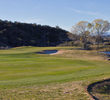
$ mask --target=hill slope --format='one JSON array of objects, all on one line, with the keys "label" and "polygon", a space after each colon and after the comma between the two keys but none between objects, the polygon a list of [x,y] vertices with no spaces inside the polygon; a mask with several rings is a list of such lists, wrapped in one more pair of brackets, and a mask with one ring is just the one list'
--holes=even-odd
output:
[{"label": "hill slope", "polygon": [[46,25],[40,26],[42,25],[32,24],[16,22],[13,22],[5,20],[6,21],[0,20],[0,46],[5,46],[12,47],[23,46],[23,45],[27,46],[31,45],[32,46],[48,46],[48,42],[46,41],[49,41],[49,45],[51,46],[55,46],[58,45],[64,41],[69,41],[70,39],[67,33],[68,32],[58,27],[54,28],[56,27],[51,27]]}]

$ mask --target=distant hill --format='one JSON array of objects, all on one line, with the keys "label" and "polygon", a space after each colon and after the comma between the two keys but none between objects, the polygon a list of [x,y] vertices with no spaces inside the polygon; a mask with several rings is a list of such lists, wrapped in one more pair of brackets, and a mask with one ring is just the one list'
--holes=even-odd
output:
[{"label": "distant hill", "polygon": [[57,26],[58,27],[51,27],[46,25],[32,24],[16,22],[13,22],[5,20],[6,21],[0,20],[0,48],[1,46],[5,47],[7,46],[10,47],[16,47],[25,45],[26,46],[48,46],[48,42],[49,44],[49,46],[55,46],[60,44],[64,42],[65,41],[69,41],[72,39],[69,37],[73,36],[70,32],[68,35],[68,31],[62,29]]}]

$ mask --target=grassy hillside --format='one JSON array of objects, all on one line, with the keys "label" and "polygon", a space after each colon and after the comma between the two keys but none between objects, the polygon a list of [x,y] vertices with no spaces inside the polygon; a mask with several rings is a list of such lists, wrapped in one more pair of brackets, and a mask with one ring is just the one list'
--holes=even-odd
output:
[{"label": "grassy hillside", "polygon": [[[7,100],[12,100],[16,99],[17,100],[21,99],[32,100],[69,100],[77,100],[81,99],[86,100],[90,100],[90,99],[84,88],[86,85],[104,78],[109,78],[110,74],[110,62],[106,60],[104,60],[108,57],[104,54],[98,53],[94,51],[91,51],[81,50],[81,48],[71,47],[33,47],[29,46],[31,47],[19,47],[6,50],[0,50],[0,99]],[[57,54],[55,55],[38,54],[35,52],[39,51],[44,50],[49,50],[51,49],[56,49],[61,51]]]}]

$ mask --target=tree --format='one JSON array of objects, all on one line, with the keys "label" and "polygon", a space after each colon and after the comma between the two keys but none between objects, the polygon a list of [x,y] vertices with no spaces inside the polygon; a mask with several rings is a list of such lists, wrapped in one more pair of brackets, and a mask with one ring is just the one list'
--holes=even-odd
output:
[{"label": "tree", "polygon": [[107,21],[101,20],[103,19],[97,19],[92,22],[93,26],[93,31],[92,29],[93,33],[96,35],[97,45],[97,46],[99,49],[100,37],[110,29],[110,23]]},{"label": "tree", "polygon": [[55,28],[58,29],[62,29],[57,25]]},{"label": "tree", "polygon": [[86,21],[79,21],[81,22],[74,24],[76,25],[71,27],[73,28],[71,30],[73,34],[79,34],[77,35],[81,36],[82,43],[84,43],[84,48],[86,48],[87,42],[87,38],[90,34],[89,30],[92,26],[93,25]]}]

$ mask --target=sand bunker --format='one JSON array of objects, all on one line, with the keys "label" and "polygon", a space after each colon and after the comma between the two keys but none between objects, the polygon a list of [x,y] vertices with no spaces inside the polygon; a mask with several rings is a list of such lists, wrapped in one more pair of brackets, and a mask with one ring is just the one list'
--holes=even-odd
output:
[{"label": "sand bunker", "polygon": [[58,50],[44,50],[40,52],[36,52],[39,54],[54,54],[58,53]]}]

